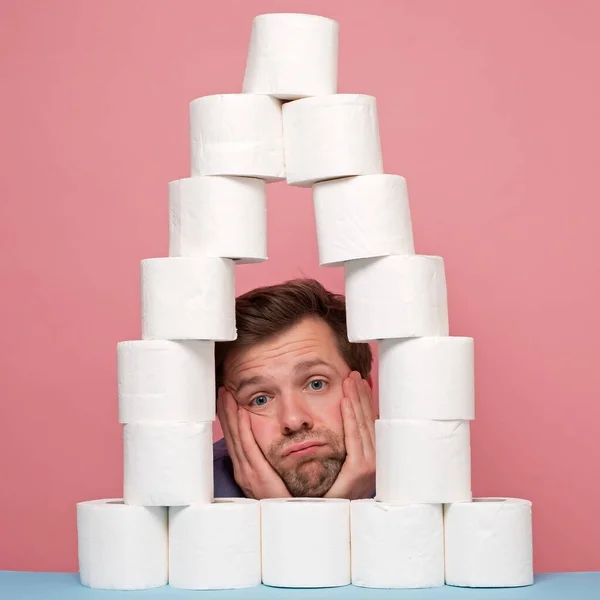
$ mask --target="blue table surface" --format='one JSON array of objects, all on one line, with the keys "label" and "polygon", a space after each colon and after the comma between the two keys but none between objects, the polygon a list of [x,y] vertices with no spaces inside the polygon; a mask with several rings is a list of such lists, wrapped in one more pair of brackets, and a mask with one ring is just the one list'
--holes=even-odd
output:
[{"label": "blue table surface", "polygon": [[300,599],[319,600],[362,600],[375,599],[428,600],[465,599],[490,600],[494,599],[577,600],[600,600],[600,572],[585,572],[544,574],[536,575],[534,584],[528,587],[495,589],[470,589],[450,587],[412,590],[385,590],[362,588],[353,586],[313,589],[287,589],[262,586],[237,590],[197,591],[179,590],[168,586],[141,591],[110,591],[90,589],[81,585],[77,573],[45,573],[0,571],[0,599],[5,600],[79,600],[87,598],[99,600],[118,600],[139,597],[156,599],[193,598],[216,598],[224,600]]}]

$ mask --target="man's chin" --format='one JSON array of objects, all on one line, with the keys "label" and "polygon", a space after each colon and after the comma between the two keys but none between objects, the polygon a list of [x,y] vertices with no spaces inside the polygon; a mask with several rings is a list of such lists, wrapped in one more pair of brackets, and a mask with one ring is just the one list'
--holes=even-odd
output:
[{"label": "man's chin", "polygon": [[299,457],[292,468],[279,471],[281,477],[292,496],[297,497],[321,497],[329,490],[335,481],[340,470],[343,462],[333,458]]}]

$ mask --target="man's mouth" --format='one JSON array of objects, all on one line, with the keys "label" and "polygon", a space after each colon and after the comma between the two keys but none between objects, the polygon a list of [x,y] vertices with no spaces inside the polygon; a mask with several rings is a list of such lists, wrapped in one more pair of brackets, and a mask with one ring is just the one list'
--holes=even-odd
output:
[{"label": "man's mouth", "polygon": [[287,448],[284,453],[284,457],[289,456],[297,457],[302,456],[309,453],[314,451],[318,448],[324,446],[325,444],[324,442],[312,441],[307,441],[301,443],[295,444]]}]

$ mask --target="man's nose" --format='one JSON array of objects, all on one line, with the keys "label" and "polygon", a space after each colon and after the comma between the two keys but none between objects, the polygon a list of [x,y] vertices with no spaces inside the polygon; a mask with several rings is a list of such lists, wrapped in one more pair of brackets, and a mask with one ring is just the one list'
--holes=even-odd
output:
[{"label": "man's nose", "polygon": [[288,392],[280,395],[279,402],[279,419],[282,434],[287,435],[303,429],[312,429],[313,425],[313,418],[309,411],[304,398],[300,392]]}]

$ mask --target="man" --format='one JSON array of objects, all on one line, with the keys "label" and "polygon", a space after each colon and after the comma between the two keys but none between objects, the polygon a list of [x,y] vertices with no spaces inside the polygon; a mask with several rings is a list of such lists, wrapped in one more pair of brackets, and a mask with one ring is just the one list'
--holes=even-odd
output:
[{"label": "man", "polygon": [[218,342],[215,347],[218,415],[225,437],[214,444],[215,497],[245,496],[257,499],[279,497],[336,497],[353,499],[373,497],[375,489],[374,417],[371,396],[371,379],[372,355],[368,343],[350,343],[347,339],[345,302],[343,296],[330,293],[316,280],[302,279],[252,290],[236,299],[236,324],[239,336],[233,342]]}]

